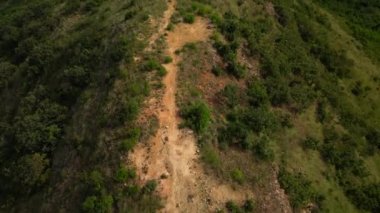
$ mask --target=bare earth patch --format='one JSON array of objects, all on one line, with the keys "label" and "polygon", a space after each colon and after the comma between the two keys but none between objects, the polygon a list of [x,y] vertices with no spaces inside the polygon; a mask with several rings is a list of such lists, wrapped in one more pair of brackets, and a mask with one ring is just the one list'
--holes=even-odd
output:
[{"label": "bare earth patch", "polygon": [[[166,201],[162,212],[206,212],[213,211],[222,206],[229,200],[233,200],[238,203],[242,202],[246,199],[253,196],[252,193],[246,190],[235,190],[230,186],[221,184],[209,177],[205,174],[199,159],[199,153],[195,137],[192,131],[188,130],[179,129],[180,120],[175,98],[176,94],[178,64],[181,60],[180,56],[176,55],[175,51],[182,48],[186,43],[193,42],[207,41],[213,30],[208,29],[208,20],[201,18],[196,18],[195,24],[178,24],[172,32],[168,32],[167,37],[168,48],[166,54],[173,58],[172,63],[164,65],[168,72],[163,81],[165,87],[163,96],[152,110],[159,120],[159,128],[155,136],[145,143],[140,143],[129,156],[129,159],[135,166],[142,185],[149,180],[158,180],[158,186],[157,190],[160,196]],[[168,24],[175,7],[175,1],[169,1],[169,10],[165,12],[163,23]],[[163,34],[166,26],[161,26],[157,34],[153,35],[151,44]]]}]

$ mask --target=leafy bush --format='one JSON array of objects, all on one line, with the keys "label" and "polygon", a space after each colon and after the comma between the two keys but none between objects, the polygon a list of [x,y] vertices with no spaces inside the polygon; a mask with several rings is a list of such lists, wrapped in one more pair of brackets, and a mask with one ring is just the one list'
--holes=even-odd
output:
[{"label": "leafy bush", "polygon": [[220,159],[218,154],[213,148],[211,145],[206,145],[206,146],[202,148],[202,157],[203,161],[207,163],[213,167],[215,168],[219,166],[221,160]]},{"label": "leafy bush", "polygon": [[322,147],[321,153],[323,158],[329,163],[335,166],[336,169],[344,173],[351,174],[362,177],[367,176],[368,173],[364,165],[363,161],[358,155],[354,147],[344,145],[338,142],[328,142],[330,143],[325,143]]},{"label": "leafy bush", "polygon": [[184,125],[194,130],[198,133],[203,133],[208,127],[211,121],[211,113],[208,107],[205,103],[200,101],[196,101],[187,106],[182,108],[181,113],[182,116],[185,120]]},{"label": "leafy bush", "polygon": [[239,88],[235,85],[229,84],[224,87],[224,88],[221,92],[221,93],[226,99],[225,101],[228,107],[233,108],[237,106],[238,104],[239,96],[238,98]]},{"label": "leafy bush", "polygon": [[139,195],[140,191],[140,189],[138,185],[128,185],[125,190],[126,195],[130,197],[137,197],[135,196]]},{"label": "leafy bush", "polygon": [[278,175],[278,179],[282,188],[285,190],[289,197],[292,205],[296,209],[304,207],[310,203],[318,204],[323,199],[315,190],[312,186],[310,181],[306,179],[306,177],[300,173],[293,174],[288,172],[283,169],[281,169]]},{"label": "leafy bush", "polygon": [[159,62],[153,59],[149,59],[148,61],[143,64],[142,69],[142,70],[146,71],[150,71],[157,70],[161,68],[161,66]]},{"label": "leafy bush", "polygon": [[99,192],[103,189],[104,185],[104,178],[102,174],[102,173],[97,170],[93,170],[89,175],[87,179],[87,182],[95,191]]},{"label": "leafy bush", "polygon": [[372,212],[379,212],[380,210],[380,184],[378,183],[371,183],[373,184],[368,184],[351,189],[346,192],[346,193],[353,203],[361,209]]},{"label": "leafy bush", "polygon": [[108,195],[104,195],[99,197],[95,196],[88,196],[83,203],[82,206],[83,211],[87,212],[104,213],[110,212],[112,209],[113,201],[114,203],[112,196]]},{"label": "leafy bush", "polygon": [[[262,133],[266,132],[275,131],[278,127],[278,120],[276,116],[266,108],[262,107],[252,109],[237,109],[231,113],[227,115],[227,123],[226,127],[219,129],[219,133],[218,140],[221,144],[226,143],[230,145],[236,144],[242,147],[250,147],[245,144],[249,143],[253,144],[255,142],[248,141],[247,138],[251,133]],[[262,150],[264,155],[270,154],[263,143],[257,148]]]},{"label": "leafy bush", "polygon": [[231,171],[230,175],[233,181],[238,182],[236,183],[243,184],[245,180],[245,178],[244,173],[239,169],[235,169]]},{"label": "leafy bush", "polygon": [[161,77],[163,77],[167,74],[167,70],[162,66],[157,70],[157,74]]},{"label": "leafy bush", "polygon": [[183,20],[184,22],[190,24],[194,23],[195,19],[195,18],[194,14],[188,13],[184,15]]},{"label": "leafy bush", "polygon": [[174,60],[169,56],[165,56],[164,59],[164,63],[167,64],[172,62]]},{"label": "leafy bush", "polygon": [[246,200],[244,203],[243,207],[244,211],[248,213],[249,212],[253,212],[255,208],[255,204],[253,200]]},{"label": "leafy bush", "polygon": [[354,64],[353,60],[348,58],[346,52],[344,51],[336,51],[332,50],[325,46],[320,45],[322,46],[315,46],[311,49],[311,53],[321,61],[325,66],[328,71],[335,74],[339,77],[341,78],[348,77],[350,76],[352,67]]},{"label": "leafy bush", "polygon": [[16,166],[15,173],[13,178],[17,181],[17,183],[22,185],[25,189],[26,194],[34,188],[43,185],[46,181],[48,177],[48,173],[49,161],[46,154],[34,153],[35,154],[26,155],[22,157],[17,161]]},{"label": "leafy bush", "polygon": [[227,72],[231,74],[237,78],[243,78],[246,74],[246,68],[245,66],[241,64],[236,61],[230,61],[227,66]]},{"label": "leafy bush", "polygon": [[243,213],[242,209],[235,203],[232,201],[228,201],[226,204],[226,209],[227,207],[228,212],[233,213]]},{"label": "leafy bush", "polygon": [[212,71],[212,73],[216,76],[221,76],[224,72],[224,70],[219,66],[213,66]]},{"label": "leafy bush", "polygon": [[154,192],[156,190],[157,186],[157,182],[155,180],[151,180],[149,181],[144,185],[143,189],[142,189],[144,193],[150,194]]},{"label": "leafy bush", "polygon": [[124,182],[130,180],[130,179],[134,179],[136,177],[136,173],[134,169],[130,169],[126,168],[123,166],[119,168],[116,174],[116,175],[115,179],[119,182]]},{"label": "leafy bush", "polygon": [[265,135],[260,135],[260,137],[254,142],[253,149],[254,152],[257,157],[263,160],[272,161],[274,160],[274,151],[271,149],[270,144],[271,142],[269,138]]},{"label": "leafy bush", "polygon": [[302,143],[303,147],[308,149],[317,150],[320,148],[320,141],[315,138],[311,137],[307,137]]},{"label": "leafy bush", "polygon": [[136,128],[133,128],[129,130],[126,137],[127,137],[126,139],[121,142],[119,149],[124,152],[126,152],[132,150],[133,148],[137,143],[140,137],[141,133],[140,129]]},{"label": "leafy bush", "polygon": [[243,112],[243,120],[251,130],[257,133],[263,132],[266,131],[272,131],[277,129],[278,127],[278,121],[276,116],[270,111],[266,108],[264,107],[260,107],[253,110],[248,110]]},{"label": "leafy bush", "polygon": [[266,105],[269,103],[269,98],[267,94],[265,86],[260,82],[258,81],[252,81],[254,82],[250,82],[247,89],[248,100],[251,106],[257,107],[261,106]]}]

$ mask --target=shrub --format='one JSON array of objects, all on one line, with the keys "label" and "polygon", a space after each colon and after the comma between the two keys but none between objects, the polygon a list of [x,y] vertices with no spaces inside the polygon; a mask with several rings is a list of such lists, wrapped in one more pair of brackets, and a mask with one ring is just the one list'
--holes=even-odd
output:
[{"label": "shrub", "polygon": [[263,84],[258,81],[254,81],[254,82],[249,83],[247,90],[248,100],[251,105],[255,107],[256,107],[269,104],[269,98],[267,94],[266,89]]},{"label": "shrub", "polygon": [[190,42],[191,43],[187,43],[184,45],[184,49],[192,50],[196,50],[197,48],[196,43]]},{"label": "shrub", "polygon": [[325,142],[322,147],[321,150],[322,157],[329,163],[335,166],[335,168],[341,172],[348,174],[352,174],[356,176],[360,176],[362,177],[367,176],[368,172],[365,167],[364,162],[358,155],[358,154],[354,147],[345,145],[339,141],[331,141],[329,142]]},{"label": "shrub", "polygon": [[47,169],[49,165],[49,161],[45,154],[35,153],[28,155],[22,156],[17,162],[16,168],[15,170],[14,179],[28,190],[33,189],[34,187],[42,185],[46,181],[48,177],[48,173]]},{"label": "shrub", "polygon": [[127,185],[125,192],[127,196],[131,197],[135,197],[139,194],[140,190],[139,186],[137,185],[129,185],[128,187]]},{"label": "shrub", "polygon": [[164,63],[167,64],[172,62],[174,60],[169,56],[165,56],[164,59]]},{"label": "shrub", "polygon": [[116,174],[116,175],[115,179],[119,182],[124,182],[129,180],[130,179],[134,179],[136,177],[136,173],[134,169],[129,169],[122,166],[123,167],[119,168]]},{"label": "shrub", "polygon": [[271,149],[270,144],[271,142],[269,138],[265,135],[261,135],[256,141],[253,147],[253,150],[256,155],[259,159],[271,161],[275,160],[274,159],[274,151]]},{"label": "shrub", "polygon": [[149,181],[148,181],[145,185],[142,190],[143,190],[144,193],[151,194],[155,191],[157,186],[157,182],[155,180],[151,180]]},{"label": "shrub", "polygon": [[208,107],[205,103],[200,101],[196,101],[185,107],[181,110],[181,114],[182,116],[185,120],[185,126],[187,126],[194,130],[198,133],[202,133],[208,128],[209,124],[211,121],[211,113]]},{"label": "shrub", "polygon": [[297,209],[299,208],[303,208],[304,207],[311,202],[317,202],[321,199],[320,197],[312,186],[310,181],[306,179],[306,177],[300,173],[293,174],[284,170],[285,169],[280,169],[279,176],[278,174],[278,179],[282,188],[285,190],[290,199],[290,201],[293,207]]},{"label": "shrub", "polygon": [[235,61],[230,61],[227,66],[227,71],[231,74],[237,78],[243,78],[246,74],[246,67]]},{"label": "shrub", "polygon": [[100,198],[96,196],[88,196],[83,203],[82,206],[83,211],[87,212],[106,213],[111,211],[112,210],[113,200],[112,196],[108,195],[104,195],[100,197]]},{"label": "shrub", "polygon": [[239,88],[235,85],[230,84],[225,86],[221,93],[226,98],[226,102],[227,106],[232,108],[236,106],[238,103],[238,98]]},{"label": "shrub", "polygon": [[162,66],[157,70],[157,74],[161,77],[163,77],[167,74],[167,70]]},{"label": "shrub", "polygon": [[97,191],[101,191],[103,188],[104,184],[104,180],[103,176],[100,171],[94,170],[89,174],[88,181],[89,185],[95,190]]},{"label": "shrub", "polygon": [[174,25],[171,21],[171,23],[169,23],[166,29],[166,30],[171,31],[174,29]]},{"label": "shrub", "polygon": [[224,72],[224,70],[219,66],[213,66],[212,71],[212,73],[216,76],[221,76]]},{"label": "shrub", "polygon": [[157,70],[161,68],[161,66],[159,62],[153,59],[149,59],[148,61],[143,64],[142,69],[144,71],[150,71]]},{"label": "shrub", "polygon": [[267,79],[266,78],[265,84],[267,88],[267,92],[269,96],[271,103],[275,106],[279,106],[283,104],[288,104],[290,101],[289,87],[285,79],[281,78],[277,78],[271,77]]},{"label": "shrub", "polygon": [[184,22],[190,24],[194,23],[195,19],[195,18],[194,14],[188,13],[184,15],[183,20]]},{"label": "shrub", "polygon": [[82,87],[86,86],[89,82],[89,75],[87,71],[82,67],[78,66],[74,66],[69,68],[68,68],[63,71],[64,75],[64,77],[68,79],[73,85],[77,86]]},{"label": "shrub", "polygon": [[130,129],[127,135],[127,139],[123,140],[120,145],[120,150],[126,152],[132,150],[133,148],[137,143],[140,137],[141,131],[140,133],[140,129],[136,128],[131,128],[133,129]]},{"label": "shrub", "polygon": [[303,140],[302,144],[304,148],[308,149],[317,150],[320,148],[320,141],[315,138],[311,137],[308,137],[304,140]]},{"label": "shrub", "polygon": [[257,133],[263,132],[266,131],[273,131],[277,129],[278,127],[278,121],[276,116],[266,108],[264,107],[258,107],[260,108],[247,110],[243,112],[243,117],[244,115],[243,121],[249,126],[251,130]]},{"label": "shrub", "polygon": [[202,150],[202,159],[207,163],[213,167],[218,167],[220,163],[220,159],[218,153],[213,149],[212,145],[206,145]]},{"label": "shrub", "polygon": [[82,209],[86,212],[91,212],[95,210],[96,203],[97,201],[97,197],[95,196],[87,196],[85,200],[82,205]]},{"label": "shrub", "polygon": [[244,173],[239,169],[235,169],[231,171],[230,175],[233,181],[238,182],[236,183],[243,184],[245,180],[245,178]]},{"label": "shrub", "polygon": [[246,200],[243,206],[244,211],[248,213],[249,212],[253,212],[255,208],[255,205],[253,200]]},{"label": "shrub", "polygon": [[380,184],[378,183],[373,183],[371,184],[364,185],[362,186],[356,187],[347,191],[346,193],[353,203],[358,207],[363,210],[364,210],[372,212],[379,212],[380,210]]},{"label": "shrub", "polygon": [[226,204],[226,209],[227,207],[228,212],[233,213],[243,213],[242,209],[235,203],[232,201],[228,201]]}]

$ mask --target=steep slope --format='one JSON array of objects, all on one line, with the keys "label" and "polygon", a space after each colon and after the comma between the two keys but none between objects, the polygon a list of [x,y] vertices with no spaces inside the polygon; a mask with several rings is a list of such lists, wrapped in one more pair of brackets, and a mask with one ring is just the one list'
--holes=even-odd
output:
[{"label": "steep slope", "polygon": [[0,212],[269,212],[380,212],[380,30],[380,4],[378,0],[185,0],[9,0],[0,2],[0,136]]}]

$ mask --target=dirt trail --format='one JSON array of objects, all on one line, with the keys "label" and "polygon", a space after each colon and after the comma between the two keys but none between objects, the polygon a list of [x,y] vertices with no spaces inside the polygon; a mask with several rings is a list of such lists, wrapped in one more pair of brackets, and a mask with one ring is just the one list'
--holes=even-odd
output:
[{"label": "dirt trail", "polygon": [[[202,18],[196,18],[195,23],[191,24],[177,24],[172,32],[167,32],[167,41],[168,47],[166,53],[173,58],[173,62],[169,64],[164,65],[168,72],[163,81],[165,87],[163,97],[159,102],[159,106],[154,112],[159,120],[159,128],[155,136],[150,139],[147,143],[139,143],[129,158],[136,167],[138,175],[142,184],[149,180],[158,180],[158,186],[157,191],[165,201],[165,205],[161,212],[208,212],[224,205],[227,200],[234,200],[238,202],[253,196],[244,190],[236,191],[227,185],[223,185],[205,175],[199,160],[198,150],[193,132],[189,130],[181,130],[178,126],[180,122],[175,99],[176,92],[178,65],[181,59],[180,56],[176,55],[175,51],[182,48],[187,43],[192,42],[207,41],[213,30],[208,29],[208,21]],[[158,33],[152,36],[151,44],[165,32],[166,25],[169,24],[171,16],[175,10],[175,0],[170,0],[168,9],[165,13],[162,21],[163,25],[159,27]]]},{"label": "dirt trail", "polygon": [[164,34],[168,25],[170,24],[171,18],[175,11],[176,1],[174,0],[168,0],[168,7],[166,11],[164,12],[163,16],[158,23],[158,28],[156,32],[149,38],[149,42],[148,46],[146,50],[149,51],[151,51],[153,47],[155,42]]}]

